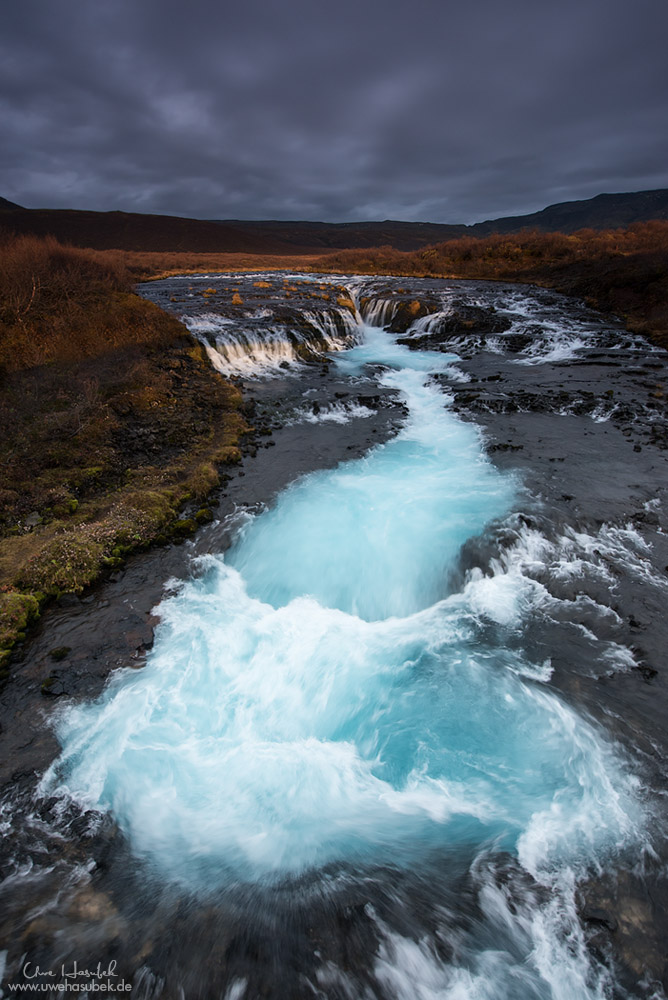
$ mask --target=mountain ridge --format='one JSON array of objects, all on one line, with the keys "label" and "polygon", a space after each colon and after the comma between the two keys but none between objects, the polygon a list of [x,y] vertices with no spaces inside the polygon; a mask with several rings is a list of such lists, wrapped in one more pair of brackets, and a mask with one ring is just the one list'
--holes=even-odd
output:
[{"label": "mountain ridge", "polygon": [[415,250],[461,236],[483,237],[494,233],[509,234],[528,229],[569,233],[582,229],[607,229],[622,228],[637,222],[668,219],[668,189],[654,189],[648,191],[598,195],[590,199],[556,203],[534,213],[488,220],[473,225],[401,221],[327,223],[323,222],[268,220],[200,220],[177,216],[118,212],[100,212],[70,209],[27,209],[0,197],[0,229],[19,234],[52,235],[64,242],[83,247],[140,251],[159,251],[274,253],[297,255],[331,250],[367,248],[387,245],[400,250]]}]

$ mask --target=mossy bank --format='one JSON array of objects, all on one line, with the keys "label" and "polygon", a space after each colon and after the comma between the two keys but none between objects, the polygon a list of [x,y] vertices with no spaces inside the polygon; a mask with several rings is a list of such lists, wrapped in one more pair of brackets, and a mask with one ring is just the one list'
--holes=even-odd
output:
[{"label": "mossy bank", "polygon": [[206,500],[225,478],[225,467],[239,463],[241,438],[247,431],[240,389],[215,371],[179,321],[132,293],[130,276],[91,252],[62,247],[54,242],[22,239],[0,246],[6,276],[0,289],[0,417],[4,431],[0,451],[0,672],[6,677],[12,650],[46,603],[66,593],[80,593],[104,573],[119,567],[129,552],[154,544],[185,537],[210,517]]}]

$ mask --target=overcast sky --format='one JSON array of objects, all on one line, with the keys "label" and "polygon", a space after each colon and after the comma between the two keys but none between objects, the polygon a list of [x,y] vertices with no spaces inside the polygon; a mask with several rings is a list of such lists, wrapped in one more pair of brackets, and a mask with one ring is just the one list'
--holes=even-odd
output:
[{"label": "overcast sky", "polygon": [[29,207],[67,207],[164,213],[205,218],[352,220],[393,219],[466,223],[539,209],[551,203],[609,192],[668,187],[668,0],[381,0],[240,0],[236,3],[199,0],[23,0],[3,5],[0,39],[0,195]]}]

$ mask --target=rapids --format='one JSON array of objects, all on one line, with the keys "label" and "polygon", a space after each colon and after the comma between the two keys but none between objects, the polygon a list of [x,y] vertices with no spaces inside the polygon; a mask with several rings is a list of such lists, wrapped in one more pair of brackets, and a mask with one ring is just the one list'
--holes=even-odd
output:
[{"label": "rapids", "polygon": [[[594,725],[545,685],[551,674],[549,658],[534,663],[516,640],[545,595],[513,562],[457,573],[459,554],[466,543],[513,515],[523,485],[511,472],[500,472],[486,459],[480,430],[454,413],[446,383],[461,380],[457,355],[410,350],[385,330],[359,320],[353,344],[335,354],[339,372],[353,382],[370,376],[399,393],[408,413],[399,435],[360,458],[298,479],[267,510],[238,519],[235,542],[227,552],[200,557],[190,578],[176,581],[160,606],[155,644],[142,671],[116,671],[97,702],[67,705],[56,720],[62,752],[43,780],[41,789],[113,816],[150,875],[208,899],[242,887],[253,895],[339,872],[362,885],[369,872],[394,871],[416,885],[444,879],[453,864],[479,870],[481,909],[477,931],[462,934],[454,954],[445,957],[438,938],[389,927],[370,907],[379,943],[372,962],[377,993],[363,992],[341,967],[324,962],[316,976],[323,996],[490,998],[598,998],[608,995],[609,973],[590,964],[575,911],[575,880],[643,841],[644,810],[628,762]],[[496,856],[534,882],[535,890],[512,900],[485,871]],[[236,979],[229,987],[235,997],[246,997],[246,979]]]}]

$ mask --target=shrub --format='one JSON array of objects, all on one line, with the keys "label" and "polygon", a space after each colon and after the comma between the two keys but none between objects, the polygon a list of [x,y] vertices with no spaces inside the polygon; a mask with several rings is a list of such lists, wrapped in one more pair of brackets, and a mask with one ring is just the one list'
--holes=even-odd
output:
[{"label": "shrub", "polygon": [[58,361],[82,360],[131,343],[164,345],[184,335],[185,331],[174,317],[166,315],[156,306],[131,294],[132,278],[122,259],[122,255],[64,246],[51,237],[22,236],[3,239],[0,243],[0,365],[10,372]]}]

